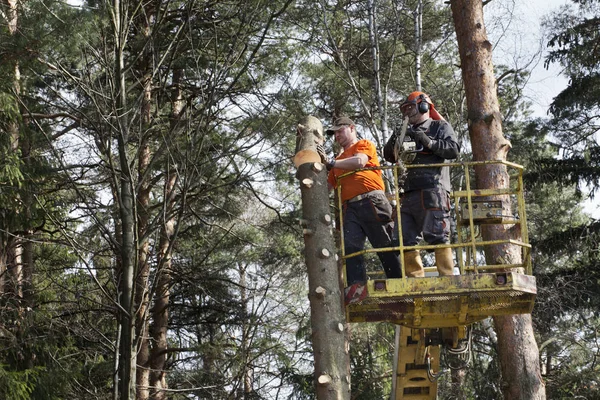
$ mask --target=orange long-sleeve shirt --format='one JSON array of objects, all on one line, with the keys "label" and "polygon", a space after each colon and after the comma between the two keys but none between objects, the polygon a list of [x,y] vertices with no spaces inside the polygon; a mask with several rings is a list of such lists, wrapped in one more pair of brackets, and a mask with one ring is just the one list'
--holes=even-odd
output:
[{"label": "orange long-sleeve shirt", "polygon": [[[386,190],[383,182],[381,170],[363,170],[347,176],[341,179],[340,184],[342,185],[341,194],[342,203],[358,195],[375,190]],[[376,167],[380,166],[379,161],[374,144],[370,140],[362,139],[347,149],[335,159],[339,160],[351,157],[359,153],[367,154],[368,159],[365,168],[370,167]],[[335,189],[337,186],[337,177],[338,177],[350,171],[338,168],[334,168],[329,172],[328,181]]]}]

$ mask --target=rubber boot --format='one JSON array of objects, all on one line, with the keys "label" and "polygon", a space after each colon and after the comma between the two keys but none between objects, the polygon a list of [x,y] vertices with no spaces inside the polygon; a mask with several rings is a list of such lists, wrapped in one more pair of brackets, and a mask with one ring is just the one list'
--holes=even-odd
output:
[{"label": "rubber boot", "polygon": [[416,250],[408,251],[404,252],[404,262],[405,272],[408,277],[424,277],[424,271],[422,262],[420,252]]},{"label": "rubber boot", "polygon": [[451,248],[439,248],[435,250],[435,257],[437,269],[440,276],[449,276],[454,275],[454,266],[453,253]]}]

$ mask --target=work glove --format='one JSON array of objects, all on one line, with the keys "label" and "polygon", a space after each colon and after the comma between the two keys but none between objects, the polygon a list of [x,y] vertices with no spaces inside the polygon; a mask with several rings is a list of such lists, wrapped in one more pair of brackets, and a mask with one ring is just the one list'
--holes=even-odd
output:
[{"label": "work glove", "polygon": [[425,131],[422,130],[419,130],[411,132],[411,136],[415,141],[416,142],[420,142],[425,148],[429,149],[432,143],[432,139],[428,137]]},{"label": "work glove", "polygon": [[321,163],[325,165],[328,171],[330,171],[333,167],[335,163],[335,159],[328,159],[325,150],[323,146],[319,144],[319,145],[316,146],[317,152],[319,155],[321,159]]}]

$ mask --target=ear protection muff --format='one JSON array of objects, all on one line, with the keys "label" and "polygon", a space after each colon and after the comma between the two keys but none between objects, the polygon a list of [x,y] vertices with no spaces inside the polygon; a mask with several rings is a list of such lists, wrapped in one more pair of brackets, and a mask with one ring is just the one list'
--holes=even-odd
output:
[{"label": "ear protection muff", "polygon": [[417,108],[419,112],[419,113],[423,114],[428,112],[430,108],[430,104],[429,104],[425,95],[421,94],[419,97],[420,101],[417,101]]}]

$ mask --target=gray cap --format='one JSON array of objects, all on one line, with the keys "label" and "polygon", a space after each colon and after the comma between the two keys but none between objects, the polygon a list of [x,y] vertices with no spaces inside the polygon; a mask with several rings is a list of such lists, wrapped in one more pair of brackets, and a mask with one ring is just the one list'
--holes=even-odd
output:
[{"label": "gray cap", "polygon": [[336,131],[344,126],[346,126],[355,125],[353,121],[348,117],[343,116],[335,119],[332,126],[326,129],[326,134],[331,135],[333,135]]}]

